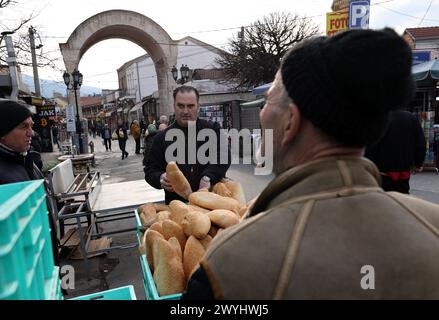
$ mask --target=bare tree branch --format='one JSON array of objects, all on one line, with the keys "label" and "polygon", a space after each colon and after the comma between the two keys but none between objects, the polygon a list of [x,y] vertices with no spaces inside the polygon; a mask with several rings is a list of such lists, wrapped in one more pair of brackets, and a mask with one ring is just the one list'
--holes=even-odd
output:
[{"label": "bare tree branch", "polygon": [[247,88],[272,81],[277,70],[280,64],[280,60],[287,50],[302,41],[318,34],[320,30],[310,19],[287,13],[272,13],[253,23],[250,27],[246,28],[242,38],[234,37],[229,41],[229,52],[222,54],[217,62],[224,70],[229,81],[238,82],[237,88]]},{"label": "bare tree branch", "polygon": [[13,4],[15,4],[18,2],[11,0],[0,0],[0,9],[1,9]]}]

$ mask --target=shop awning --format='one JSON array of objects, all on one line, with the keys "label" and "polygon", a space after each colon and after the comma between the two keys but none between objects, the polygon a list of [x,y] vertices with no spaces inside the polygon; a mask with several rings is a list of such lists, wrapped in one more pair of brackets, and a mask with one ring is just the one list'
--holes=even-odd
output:
[{"label": "shop awning", "polygon": [[420,64],[418,64],[412,67],[412,74],[415,81],[417,82],[418,86],[435,86],[439,79],[439,60],[435,59],[435,60],[428,61]]},{"label": "shop awning", "polygon": [[261,95],[263,94],[271,87],[272,83],[272,82],[257,87],[253,89],[252,94],[255,95]]},{"label": "shop awning", "polygon": [[240,107],[247,109],[254,108],[261,108],[265,103],[265,98],[262,98],[248,102],[245,102],[240,104]]},{"label": "shop awning", "polygon": [[129,112],[131,113],[132,112],[136,112],[141,109],[144,102],[140,102],[136,104],[135,103],[134,108],[133,106]]}]

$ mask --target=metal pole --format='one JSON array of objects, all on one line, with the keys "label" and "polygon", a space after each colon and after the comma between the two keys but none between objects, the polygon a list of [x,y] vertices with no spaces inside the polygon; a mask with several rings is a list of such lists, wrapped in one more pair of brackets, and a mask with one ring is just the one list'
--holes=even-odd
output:
[{"label": "metal pole", "polygon": [[11,79],[12,91],[10,95],[10,99],[15,100],[16,102],[19,90],[18,83],[18,79],[17,64],[15,52],[11,36],[4,36],[8,53],[7,62],[9,66],[10,77]]},{"label": "metal pole", "polygon": [[35,94],[37,97],[41,97],[40,83],[39,79],[37,62],[35,49],[34,28],[31,26],[29,29],[29,34],[31,49],[32,61],[35,90]]},{"label": "metal pole", "polygon": [[76,130],[78,135],[78,139],[80,154],[83,154],[82,132],[82,127],[80,122],[79,111],[77,96],[77,87],[75,83],[74,86],[74,91],[76,107]]}]

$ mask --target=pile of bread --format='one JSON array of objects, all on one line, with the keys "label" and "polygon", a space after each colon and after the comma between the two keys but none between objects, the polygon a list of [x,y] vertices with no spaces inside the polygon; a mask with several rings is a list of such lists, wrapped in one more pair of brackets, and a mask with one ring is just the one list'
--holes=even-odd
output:
[{"label": "pile of bread", "polygon": [[247,209],[244,193],[240,183],[224,179],[213,187],[210,193],[206,188],[193,193],[190,189],[190,185],[175,163],[169,162],[167,169],[167,175],[173,187],[174,191],[189,200],[188,204],[178,200],[174,200],[168,205],[149,203],[139,207],[138,212],[143,228],[147,228],[141,237],[140,253],[145,254],[156,285],[157,290],[160,296],[174,294],[183,292],[192,273],[197,269],[202,258],[212,239],[222,230],[239,223]]}]

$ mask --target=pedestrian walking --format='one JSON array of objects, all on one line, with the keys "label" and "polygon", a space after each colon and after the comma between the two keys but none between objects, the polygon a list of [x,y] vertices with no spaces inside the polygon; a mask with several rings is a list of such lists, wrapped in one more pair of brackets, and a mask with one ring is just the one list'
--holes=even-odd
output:
[{"label": "pedestrian walking", "polygon": [[135,152],[136,154],[140,154],[140,143],[141,129],[138,121],[136,120],[134,120],[130,128],[131,135],[132,135],[135,141]]},{"label": "pedestrian walking", "polygon": [[425,159],[426,149],[426,142],[422,127],[417,119],[414,115],[407,111],[398,110],[391,113],[389,125],[383,137],[376,143],[366,148],[365,156],[374,162],[380,171],[382,184],[382,188],[386,191],[395,191],[408,194],[410,189],[410,181],[411,171],[418,172],[422,171],[423,163]]},{"label": "pedestrian walking", "polygon": [[118,120],[118,126],[116,132],[116,133],[118,140],[120,149],[122,153],[122,160],[128,157],[129,153],[126,150],[126,142],[128,138],[127,128],[124,124],[122,120]]},{"label": "pedestrian walking", "polygon": [[105,123],[104,126],[104,128],[102,132],[102,136],[106,150],[106,151],[111,150],[112,150],[111,147],[112,134],[111,129],[107,123]]}]

